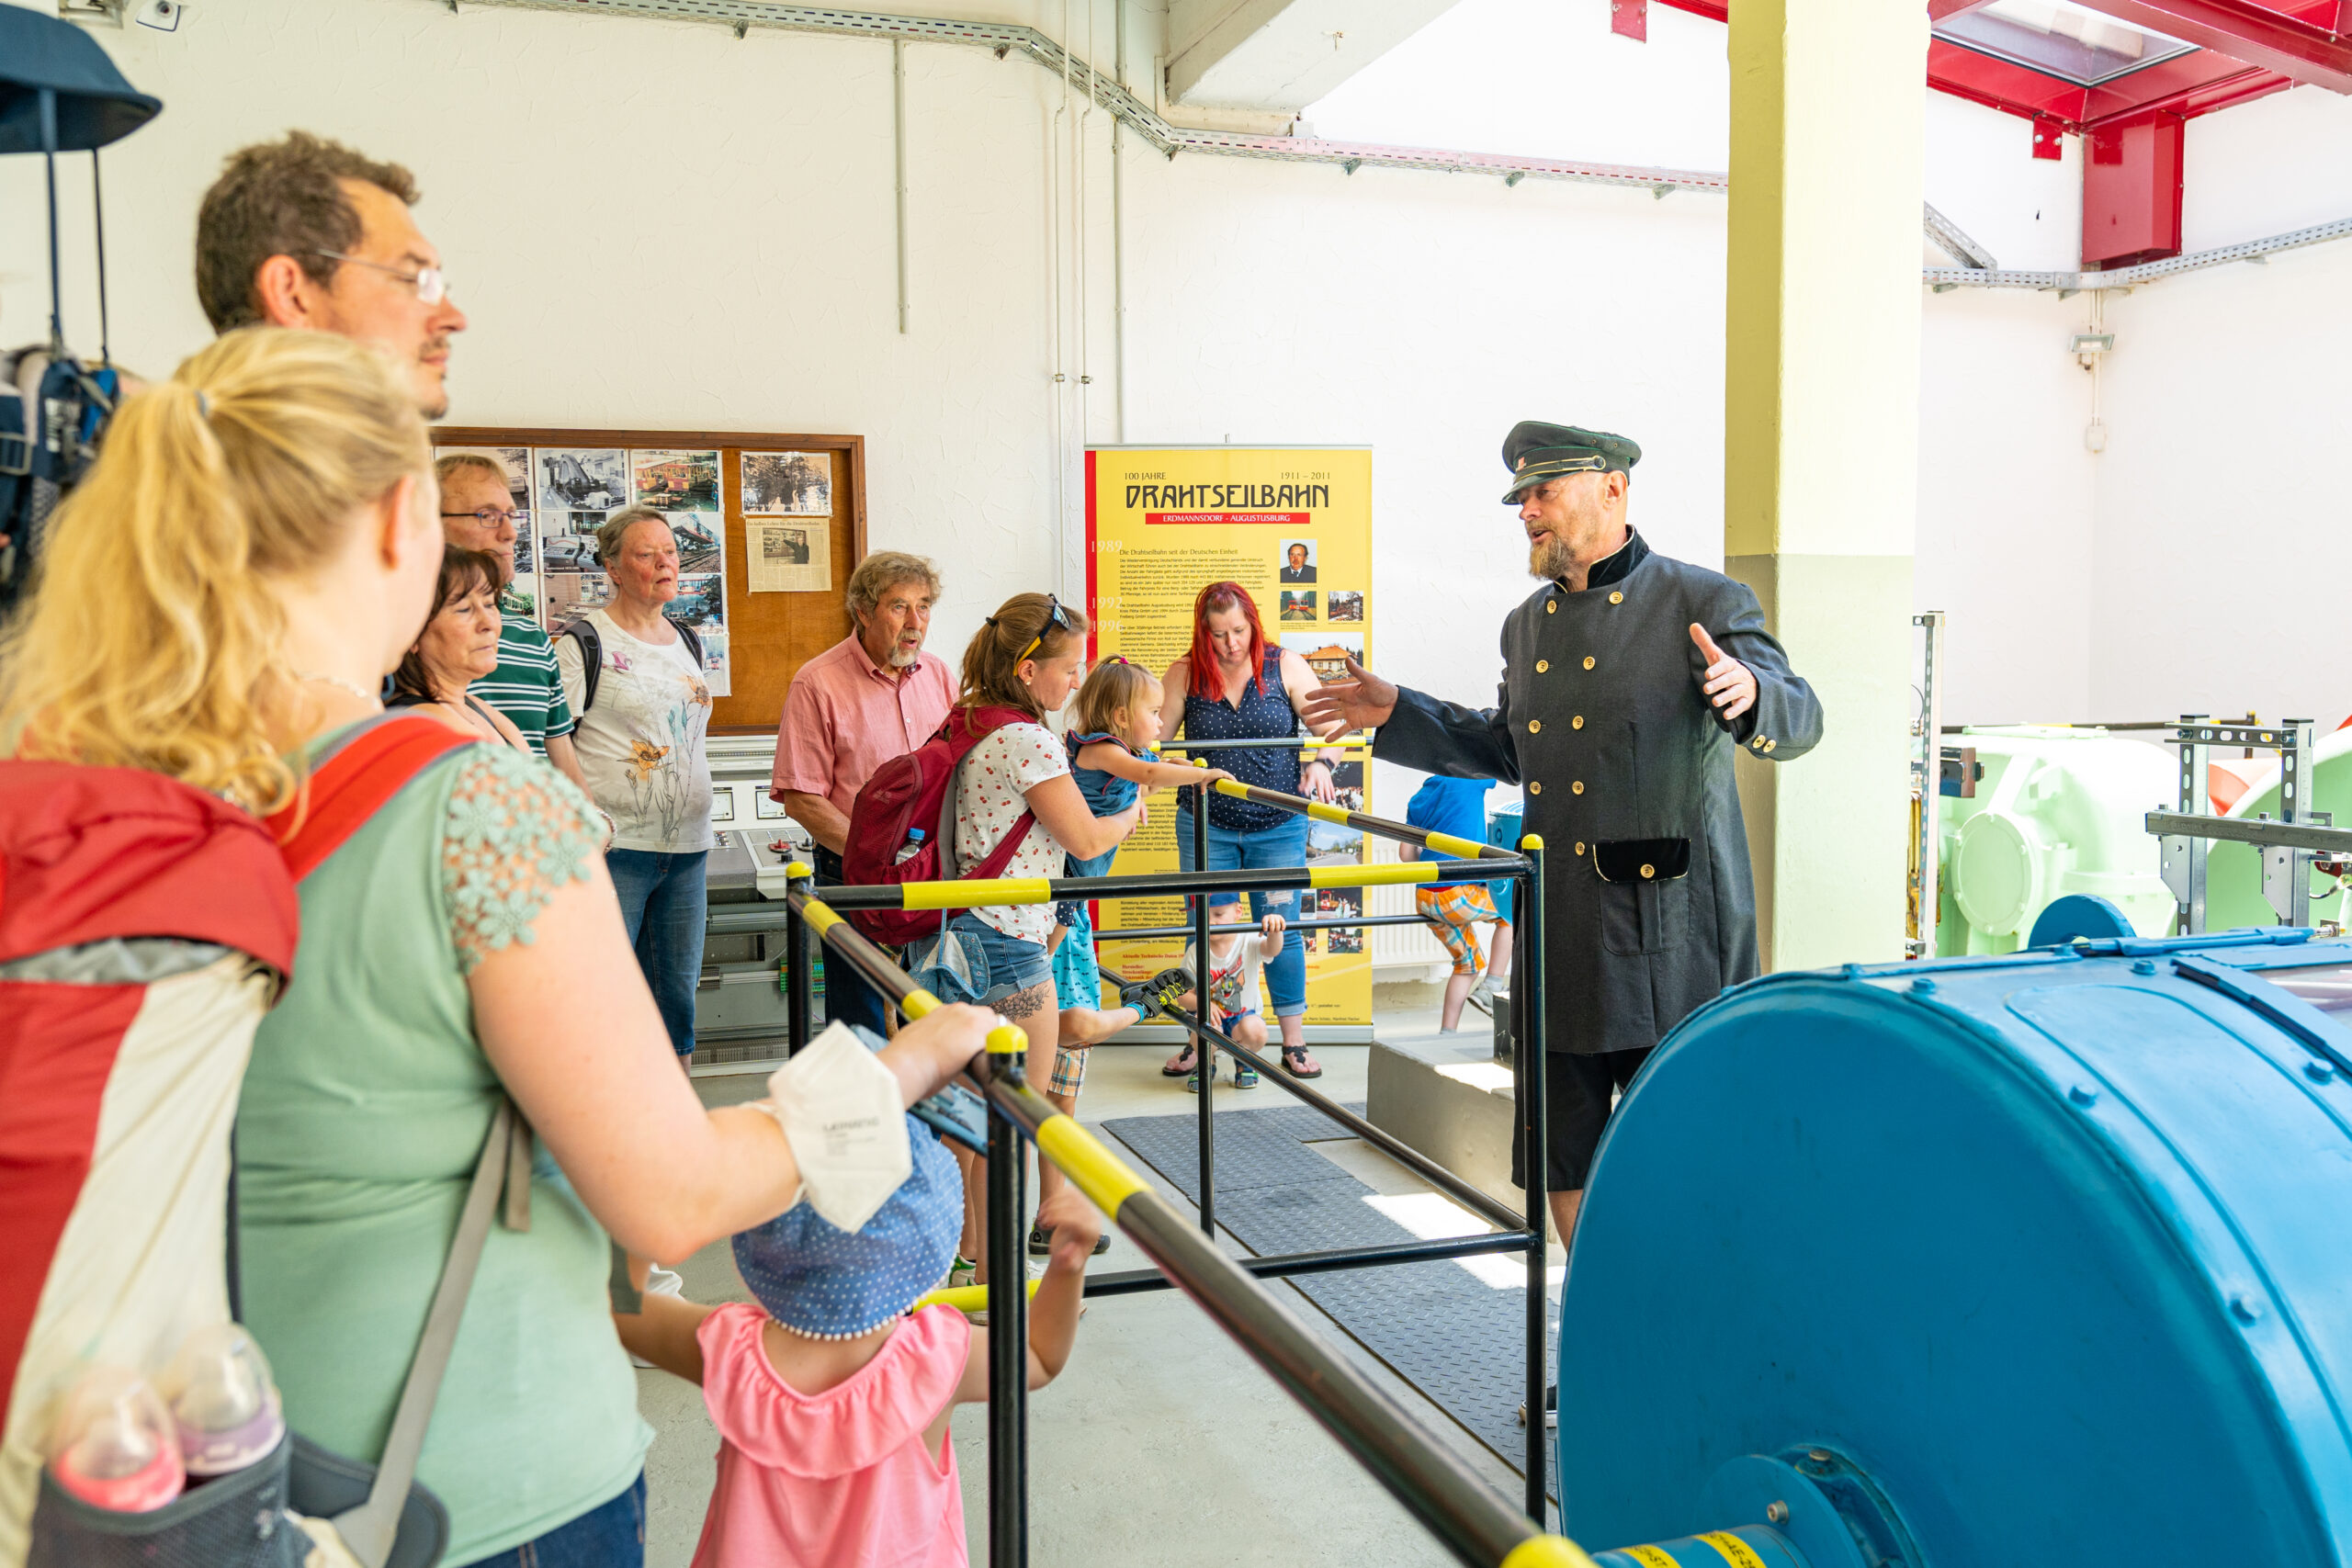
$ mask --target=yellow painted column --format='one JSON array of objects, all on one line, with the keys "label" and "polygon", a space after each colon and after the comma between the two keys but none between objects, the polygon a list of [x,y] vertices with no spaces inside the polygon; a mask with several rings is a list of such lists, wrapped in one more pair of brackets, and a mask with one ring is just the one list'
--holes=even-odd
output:
[{"label": "yellow painted column", "polygon": [[1756,870],[1761,954],[1767,970],[1900,958],[1905,928],[1913,550],[1917,483],[1926,7],[1913,0],[1738,0],[1730,7],[1731,175],[1726,296],[1725,570],[1757,591],[1769,622],[1825,704],[1826,739],[1810,755],[1784,766],[1741,758],[1739,780]]}]

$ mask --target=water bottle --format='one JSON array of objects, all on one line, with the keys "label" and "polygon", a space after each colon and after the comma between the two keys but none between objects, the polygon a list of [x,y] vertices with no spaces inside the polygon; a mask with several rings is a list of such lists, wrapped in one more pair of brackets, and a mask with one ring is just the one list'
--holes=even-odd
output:
[{"label": "water bottle", "polygon": [[909,840],[894,857],[894,863],[904,863],[911,859],[922,850],[926,836],[924,829],[918,828],[910,829]]},{"label": "water bottle", "polygon": [[186,1474],[173,1421],[161,1398],[144,1379],[125,1368],[99,1365],[84,1373],[66,1396],[51,1435],[48,1461],[53,1477],[67,1493],[90,1506],[111,1511],[147,1513],[174,1500],[185,1489]]},{"label": "water bottle", "polygon": [[216,1476],[243,1469],[272,1452],[285,1433],[281,1399],[264,1353],[246,1330],[232,1322],[196,1329],[184,1342],[164,1381],[186,1470],[192,1478]]}]

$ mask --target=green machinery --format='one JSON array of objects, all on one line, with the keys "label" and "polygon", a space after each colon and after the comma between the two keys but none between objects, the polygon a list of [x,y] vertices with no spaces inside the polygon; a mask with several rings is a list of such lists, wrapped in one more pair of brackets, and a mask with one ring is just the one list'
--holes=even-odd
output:
[{"label": "green machinery", "polygon": [[[2021,950],[2040,911],[2061,896],[2087,893],[2112,901],[2143,937],[2171,933],[2177,901],[2161,876],[2158,840],[2145,829],[2145,813],[2174,808],[2177,787],[2174,760],[2164,747],[2091,728],[2017,726],[1968,728],[1957,736],[1961,757],[1956,770],[1947,750],[1937,822],[1939,867],[1934,953],[1941,956],[2006,953]],[[2226,849],[2243,851],[2252,867],[2250,845],[2215,846],[2211,874],[2220,886]],[[2277,916],[2223,919],[2217,913],[2211,925],[2275,923]],[[2352,805],[2352,768],[2345,768],[2341,788]],[[2245,876],[2256,905],[2262,901],[2251,870]]]}]

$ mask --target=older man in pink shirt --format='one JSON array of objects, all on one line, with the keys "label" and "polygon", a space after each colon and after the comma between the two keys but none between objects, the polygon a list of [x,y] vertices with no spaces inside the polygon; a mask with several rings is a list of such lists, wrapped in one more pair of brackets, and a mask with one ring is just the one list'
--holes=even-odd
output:
[{"label": "older man in pink shirt", "polygon": [[[920,556],[888,551],[868,555],[854,570],[845,592],[854,635],[801,666],[785,700],[770,793],[817,840],[816,869],[821,881],[839,882],[850,818],[857,792],[882,762],[917,749],[940,728],[956,700],[956,678],[945,660],[922,651],[941,583],[933,562]],[[842,965],[829,965],[833,1016],[883,1032],[882,1000]]]}]

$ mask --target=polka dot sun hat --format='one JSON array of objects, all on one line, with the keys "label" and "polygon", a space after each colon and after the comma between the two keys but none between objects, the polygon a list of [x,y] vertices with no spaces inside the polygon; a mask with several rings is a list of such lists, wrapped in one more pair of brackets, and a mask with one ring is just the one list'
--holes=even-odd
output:
[{"label": "polka dot sun hat", "polygon": [[962,1180],[957,1166],[929,1127],[910,1114],[907,1118],[912,1173],[859,1231],[846,1233],[821,1218],[805,1200],[773,1221],[733,1236],[733,1256],[743,1280],[767,1314],[786,1329],[811,1338],[860,1338],[903,1314],[914,1301],[942,1282],[954,1254],[963,1221]]}]

